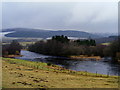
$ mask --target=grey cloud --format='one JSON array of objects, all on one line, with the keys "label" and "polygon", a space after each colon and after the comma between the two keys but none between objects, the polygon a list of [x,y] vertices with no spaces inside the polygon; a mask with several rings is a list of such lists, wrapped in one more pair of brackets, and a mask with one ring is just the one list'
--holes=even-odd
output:
[{"label": "grey cloud", "polygon": [[75,29],[87,31],[92,32],[117,32],[117,4],[108,2],[109,3],[88,3],[74,3],[66,2],[57,3],[53,2],[37,3],[14,3],[10,2],[12,3],[3,3],[3,14],[2,12],[3,17],[2,24],[3,24],[3,28],[10,28],[19,27],[32,28],[36,28],[55,29]]}]

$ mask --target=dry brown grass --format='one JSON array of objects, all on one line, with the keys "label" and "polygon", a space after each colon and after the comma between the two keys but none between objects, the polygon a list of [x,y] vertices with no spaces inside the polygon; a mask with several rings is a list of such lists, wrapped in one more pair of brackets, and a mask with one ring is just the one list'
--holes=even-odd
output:
[{"label": "dry brown grass", "polygon": [[80,55],[78,56],[70,56],[70,58],[79,59],[87,58],[93,60],[100,60],[102,58],[99,56],[88,56],[84,55]]},{"label": "dry brown grass", "polygon": [[2,80],[3,86],[1,87],[8,88],[118,88],[118,81],[117,77],[96,77],[80,75],[69,74],[67,73],[62,73],[54,71],[50,71],[42,69],[35,69],[27,66],[23,66],[15,63],[10,63],[4,59],[5,60],[2,60],[3,65],[2,66],[2,71],[3,69],[2,76],[3,76]]}]

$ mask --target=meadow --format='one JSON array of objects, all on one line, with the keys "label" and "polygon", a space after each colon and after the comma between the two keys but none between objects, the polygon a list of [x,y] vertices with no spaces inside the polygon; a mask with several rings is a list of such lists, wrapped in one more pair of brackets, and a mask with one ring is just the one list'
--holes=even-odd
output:
[{"label": "meadow", "polygon": [[114,76],[98,74],[97,72],[95,73],[91,73],[83,71],[75,71],[66,69],[56,65],[50,64],[52,63],[47,63],[35,62],[23,60],[18,59],[6,58],[2,58],[2,77],[2,82],[3,88],[118,88],[118,76]]}]

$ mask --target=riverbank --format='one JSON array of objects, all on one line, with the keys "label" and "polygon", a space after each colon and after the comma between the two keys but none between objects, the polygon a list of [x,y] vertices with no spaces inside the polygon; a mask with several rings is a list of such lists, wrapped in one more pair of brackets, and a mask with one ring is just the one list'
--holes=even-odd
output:
[{"label": "riverbank", "polygon": [[13,58],[18,57],[22,57],[24,55],[5,55],[2,57],[7,58]]},{"label": "riverbank", "polygon": [[68,70],[59,66],[48,63],[34,62],[17,59],[6,58],[2,58],[2,62],[3,64],[2,68],[3,72],[2,75],[3,79],[2,80],[3,86],[1,87],[6,88],[118,88],[118,77],[116,76],[112,76],[97,74],[81,71],[76,71]]},{"label": "riverbank", "polygon": [[89,56],[83,55],[79,55],[77,56],[71,56],[69,57],[73,59],[77,59],[80,60],[78,59],[90,60],[99,60],[103,59],[99,56]]}]

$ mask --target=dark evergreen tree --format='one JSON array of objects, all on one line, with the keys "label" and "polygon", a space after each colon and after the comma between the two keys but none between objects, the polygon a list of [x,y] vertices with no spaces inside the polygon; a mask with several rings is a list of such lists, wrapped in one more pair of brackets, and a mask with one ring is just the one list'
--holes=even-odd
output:
[{"label": "dark evergreen tree", "polygon": [[68,43],[69,41],[68,37],[63,35],[59,36],[54,36],[53,35],[52,40],[55,40],[62,43]]}]

